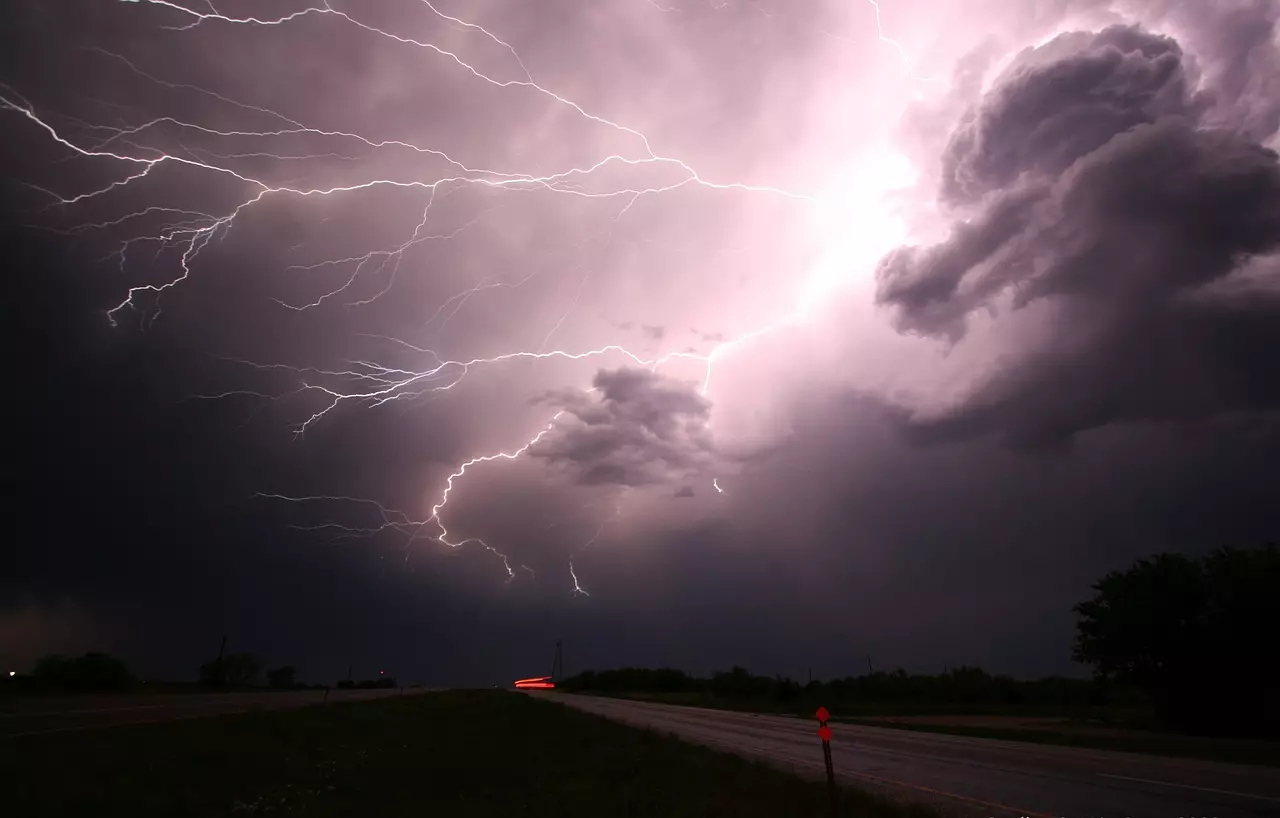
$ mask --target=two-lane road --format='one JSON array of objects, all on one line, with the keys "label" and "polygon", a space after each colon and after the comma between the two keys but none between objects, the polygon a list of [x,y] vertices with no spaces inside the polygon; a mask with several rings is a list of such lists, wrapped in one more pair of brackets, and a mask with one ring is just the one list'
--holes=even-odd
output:
[{"label": "two-lane road", "polygon": [[[289,709],[325,702],[325,690],[271,691],[266,690],[215,694],[191,693],[107,696],[15,698],[0,701],[0,738],[14,738],[23,736],[239,713],[265,709]],[[330,703],[365,700],[401,694],[399,689],[375,689],[371,690],[331,690],[326,700]],[[406,693],[425,692],[420,689],[408,689]]]},{"label": "two-lane road", "polygon": [[[904,795],[960,813],[993,816],[1066,816],[1073,818],[1235,818],[1242,816],[1280,816],[1280,769],[915,732],[833,723],[832,748],[835,770],[842,782]],[[760,715],[558,693],[530,693],[619,721],[673,734],[690,741],[769,761],[806,774],[824,775],[816,722],[784,716]]]}]

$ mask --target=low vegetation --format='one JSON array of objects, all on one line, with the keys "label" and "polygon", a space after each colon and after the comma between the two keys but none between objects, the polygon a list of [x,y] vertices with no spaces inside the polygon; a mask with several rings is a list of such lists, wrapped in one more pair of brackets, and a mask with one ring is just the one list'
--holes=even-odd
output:
[{"label": "low vegetation", "polygon": [[599,672],[588,671],[563,681],[558,687],[571,691],[658,698],[675,703],[707,704],[733,709],[810,714],[819,704],[835,708],[847,715],[897,715],[923,713],[943,713],[1045,715],[1114,720],[1121,718],[1140,720],[1150,712],[1144,697],[1132,688],[1098,684],[1091,680],[1056,678],[1022,682],[1007,676],[993,676],[978,668],[958,667],[938,675],[910,674],[903,669],[803,684],[788,678],[757,676],[740,667],[701,678],[673,669],[626,668]]},{"label": "low vegetation", "polygon": [[[422,694],[376,701],[31,737],[6,742],[0,749],[0,767],[6,771],[6,815],[159,816],[287,815],[308,816],[591,816],[829,816],[826,786],[741,759],[520,694],[484,691]],[[899,806],[856,791],[843,791],[839,814],[869,818],[928,814],[919,809]]]}]

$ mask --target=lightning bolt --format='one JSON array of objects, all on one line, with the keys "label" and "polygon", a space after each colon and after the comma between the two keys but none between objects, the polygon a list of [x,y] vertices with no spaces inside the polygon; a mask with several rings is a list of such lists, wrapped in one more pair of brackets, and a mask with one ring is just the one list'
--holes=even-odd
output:
[{"label": "lightning bolt", "polygon": [[621,516],[626,491],[624,487],[623,494],[615,504],[613,514],[601,520],[592,536],[575,552],[571,553],[568,559],[568,567],[573,586],[572,596],[591,596],[582,586],[574,568],[574,557],[585,551],[598,542],[608,524]]},{"label": "lightning bolt", "polygon": [[[125,311],[137,312],[145,326],[160,316],[163,297],[189,279],[202,252],[215,240],[225,237],[242,214],[274,200],[335,197],[380,189],[424,192],[426,199],[416,226],[403,241],[356,255],[287,268],[305,272],[328,268],[348,270],[344,282],[306,301],[279,304],[290,310],[307,312],[335,299],[355,308],[375,302],[391,290],[406,253],[420,244],[451,241],[484,219],[490,210],[451,231],[430,228],[439,200],[465,187],[500,194],[546,192],[562,196],[625,202],[613,221],[623,218],[638,200],[692,186],[723,193],[776,196],[803,206],[823,205],[815,196],[770,185],[709,179],[684,160],[658,151],[645,133],[605,116],[537,81],[514,46],[484,26],[442,12],[428,0],[418,0],[430,14],[452,27],[481,36],[505,51],[518,71],[506,78],[482,71],[457,52],[430,41],[391,31],[326,1],[278,16],[233,16],[207,2],[197,9],[171,0],[119,0],[157,9],[177,22],[162,29],[185,33],[204,27],[272,29],[295,25],[307,18],[328,18],[359,34],[386,40],[390,47],[417,49],[435,55],[453,70],[504,93],[533,94],[583,120],[632,141],[637,149],[540,173],[474,166],[439,149],[381,135],[325,127],[194,84],[170,82],[122,55],[97,46],[87,49],[156,87],[207,98],[256,120],[255,126],[229,129],[170,115],[113,124],[91,123],[42,111],[11,86],[0,84],[0,110],[17,116],[73,156],[115,167],[115,179],[85,190],[61,193],[34,185],[62,212],[139,189],[166,167],[192,171],[242,190],[240,199],[226,208],[205,210],[153,204],[101,221],[86,221],[62,232],[77,236],[143,226],[108,255],[123,271],[139,248],[150,247],[156,255],[176,253],[176,271],[165,283],[132,285],[106,315],[114,326]],[[198,397],[214,400],[246,395],[275,402],[291,396],[315,398],[318,406],[292,428],[298,437],[343,406],[374,407],[447,393],[475,369],[520,360],[615,358],[654,370],[674,360],[696,361],[705,367],[699,392],[708,393],[714,365],[735,350],[803,318],[802,309],[783,314],[768,324],[718,344],[709,352],[671,351],[647,358],[616,343],[585,349],[544,349],[575,307],[592,272],[585,273],[572,302],[535,351],[517,350],[487,357],[443,357],[430,349],[388,335],[375,338],[428,360],[428,365],[407,369],[368,359],[353,359],[328,369],[234,359],[240,366],[295,379],[295,388],[276,394],[242,388]],[[563,412],[556,412],[536,434],[512,448],[469,458],[448,475],[438,499],[423,517],[363,497],[260,494],[261,498],[296,504],[348,505],[374,515],[372,524],[353,525],[331,522],[294,528],[328,532],[339,538],[366,538],[393,531],[404,539],[406,558],[413,543],[428,539],[455,550],[473,544],[500,558],[511,582],[519,569],[535,574],[481,538],[452,535],[443,520],[448,503],[467,474],[485,464],[518,459],[553,430]],[[355,163],[363,150],[400,152],[437,165],[440,172],[423,178],[374,178],[347,184],[302,184],[243,169],[248,159],[272,159],[278,172],[293,162],[323,157]],[[299,153],[186,148],[187,140],[281,142],[299,138],[317,139],[336,146],[331,151]],[[445,300],[423,324],[437,332],[473,298],[490,289],[522,286],[537,270],[507,280],[488,279]],[[606,170],[662,172],[668,179],[607,185],[597,181]],[[568,559],[574,595],[584,595],[572,558],[593,545],[623,510],[620,499],[612,515],[601,521],[594,535]],[[382,276],[383,287],[371,296],[353,297],[355,284],[371,276]],[[903,47],[883,34],[878,3],[868,0],[875,12],[877,36],[909,63]],[[157,147],[167,135],[181,150]],[[726,494],[717,477],[711,479],[716,493]],[[662,12],[677,10],[646,0]]]},{"label": "lightning bolt", "polygon": [[[884,32],[881,17],[881,8],[877,0],[865,0],[873,7],[878,40],[892,47],[897,53],[904,66],[910,72],[912,68],[912,61],[904,48],[897,40],[887,37]],[[911,72],[910,76],[917,81],[932,82],[942,81],[943,78],[935,76],[918,76]]]}]

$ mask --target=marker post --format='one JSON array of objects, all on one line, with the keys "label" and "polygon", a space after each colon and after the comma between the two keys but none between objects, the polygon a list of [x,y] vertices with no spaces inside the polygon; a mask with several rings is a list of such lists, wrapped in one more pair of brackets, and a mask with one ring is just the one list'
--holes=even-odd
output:
[{"label": "marker post", "polygon": [[832,815],[837,816],[837,795],[832,757],[830,745],[831,731],[828,725],[829,713],[826,708],[820,706],[815,715],[819,723],[818,734],[822,742],[825,767]]}]

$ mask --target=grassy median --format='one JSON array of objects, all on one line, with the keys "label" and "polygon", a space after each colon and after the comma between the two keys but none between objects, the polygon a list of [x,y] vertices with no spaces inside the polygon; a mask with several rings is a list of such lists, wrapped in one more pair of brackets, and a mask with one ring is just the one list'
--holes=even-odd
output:
[{"label": "grassy median", "polygon": [[[234,815],[377,816],[738,816],[829,816],[826,787],[754,763],[519,694],[483,691],[438,693],[362,702],[0,740],[0,764],[7,782],[0,794],[0,813],[17,816],[213,816]],[[841,814],[871,818],[927,814],[853,791],[841,794]]]}]

